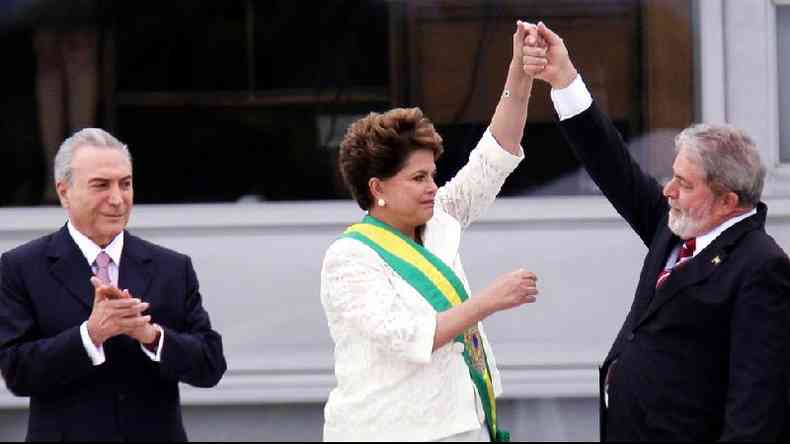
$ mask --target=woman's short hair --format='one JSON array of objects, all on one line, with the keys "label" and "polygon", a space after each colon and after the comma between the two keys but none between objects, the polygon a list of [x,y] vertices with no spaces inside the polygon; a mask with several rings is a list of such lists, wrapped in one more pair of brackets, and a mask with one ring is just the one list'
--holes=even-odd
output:
[{"label": "woman's short hair", "polygon": [[350,125],[341,143],[338,159],[339,167],[345,184],[361,208],[366,211],[371,207],[372,201],[368,183],[371,178],[387,179],[393,177],[401,170],[412,153],[419,150],[429,150],[433,152],[435,161],[443,152],[442,139],[429,119],[425,117],[419,108],[398,108],[382,113],[371,113]]},{"label": "woman's short hair", "polygon": [[766,169],[760,158],[760,153],[752,139],[741,130],[730,125],[697,124],[687,128],[675,137],[676,152],[683,150],[695,158],[703,170],[706,182],[715,194],[719,195],[730,190],[738,196],[740,207],[754,207],[760,201],[766,173]]}]

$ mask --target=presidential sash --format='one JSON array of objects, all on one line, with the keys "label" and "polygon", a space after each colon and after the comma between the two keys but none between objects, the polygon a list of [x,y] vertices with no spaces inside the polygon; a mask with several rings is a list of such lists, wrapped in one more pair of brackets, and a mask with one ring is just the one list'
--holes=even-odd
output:
[{"label": "presidential sash", "polygon": [[[468,295],[461,281],[451,268],[428,250],[392,227],[367,214],[362,222],[351,226],[344,232],[343,237],[357,239],[374,250],[396,273],[417,290],[437,312],[442,312],[462,303],[468,299]],[[476,387],[484,408],[486,421],[491,438],[495,442],[510,442],[510,434],[506,431],[497,428],[496,404],[492,381],[480,332],[475,324],[453,340],[464,345],[464,359],[468,367],[471,378]]]}]

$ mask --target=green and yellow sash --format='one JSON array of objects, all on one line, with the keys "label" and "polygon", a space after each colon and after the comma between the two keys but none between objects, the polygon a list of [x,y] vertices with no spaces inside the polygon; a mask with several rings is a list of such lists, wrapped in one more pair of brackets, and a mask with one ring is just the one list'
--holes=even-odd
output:
[{"label": "green and yellow sash", "polygon": [[[462,303],[468,299],[468,295],[461,281],[451,268],[428,250],[392,227],[367,214],[362,222],[350,226],[342,236],[359,240],[377,252],[388,265],[423,296],[437,312],[442,312]],[[463,355],[471,377],[481,398],[485,413],[488,430],[494,442],[510,442],[510,434],[506,431],[497,429],[496,404],[491,377],[481,336],[476,325],[454,339],[465,346]]]}]

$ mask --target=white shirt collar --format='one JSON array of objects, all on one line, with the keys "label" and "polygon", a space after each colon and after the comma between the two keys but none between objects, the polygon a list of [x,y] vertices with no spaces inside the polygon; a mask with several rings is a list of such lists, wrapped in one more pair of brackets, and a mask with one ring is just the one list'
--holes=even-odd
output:
[{"label": "white shirt collar", "polygon": [[700,252],[717,238],[722,233],[727,229],[739,222],[747,218],[756,214],[757,210],[755,208],[744,214],[730,218],[714,229],[707,233],[696,238],[695,251],[692,257],[696,256]]},{"label": "white shirt collar", "polygon": [[[103,249],[99,246],[86,236],[77,230],[69,220],[67,226],[69,233],[88,262],[92,267],[96,258]],[[104,250],[110,257],[115,265],[119,267],[124,241],[124,232],[121,231]]]}]

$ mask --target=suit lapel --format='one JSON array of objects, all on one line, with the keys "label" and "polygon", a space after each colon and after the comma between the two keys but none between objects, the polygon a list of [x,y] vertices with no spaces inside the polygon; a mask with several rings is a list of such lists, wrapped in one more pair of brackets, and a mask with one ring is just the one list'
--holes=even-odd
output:
[{"label": "suit lapel", "polygon": [[648,289],[653,289],[649,293],[651,296],[651,301],[655,291],[655,286],[658,275],[664,268],[671,252],[680,242],[680,238],[675,235],[668,227],[665,223],[663,228],[659,234],[654,247],[656,254],[649,263],[649,268],[646,272],[645,277],[645,284]]},{"label": "suit lapel", "polygon": [[656,289],[655,288],[656,279],[659,273],[663,268],[670,253],[679,240],[668,228],[660,230],[649,251],[649,256],[645,263],[639,282],[635,304],[633,310],[634,317],[638,321],[644,318],[649,306],[652,302],[655,296]]},{"label": "suit lapel", "polygon": [[[660,309],[664,305],[679,294],[682,290],[699,282],[706,280],[726,258],[726,253],[715,245],[716,241],[703,251],[693,258],[684,263],[678,268],[674,269],[666,281],[660,288],[655,290],[655,294],[648,308],[639,323],[642,324]],[[718,258],[714,262],[713,257]]]},{"label": "suit lapel", "polygon": [[149,249],[144,244],[140,239],[126,232],[125,235],[118,280],[120,289],[128,289],[133,297],[144,300],[153,274],[153,264]]},{"label": "suit lapel", "polygon": [[70,235],[65,225],[53,235],[47,250],[47,255],[50,261],[50,271],[55,279],[78,301],[90,310],[93,306],[94,290],[89,278],[93,275],[90,265]]},{"label": "suit lapel", "polygon": [[655,290],[655,294],[647,310],[641,318],[638,325],[643,324],[664,305],[688,287],[705,280],[723,263],[742,236],[749,232],[763,227],[766,213],[766,206],[760,202],[757,214],[737,223],[726,230],[700,253],[673,271],[661,288]]}]

